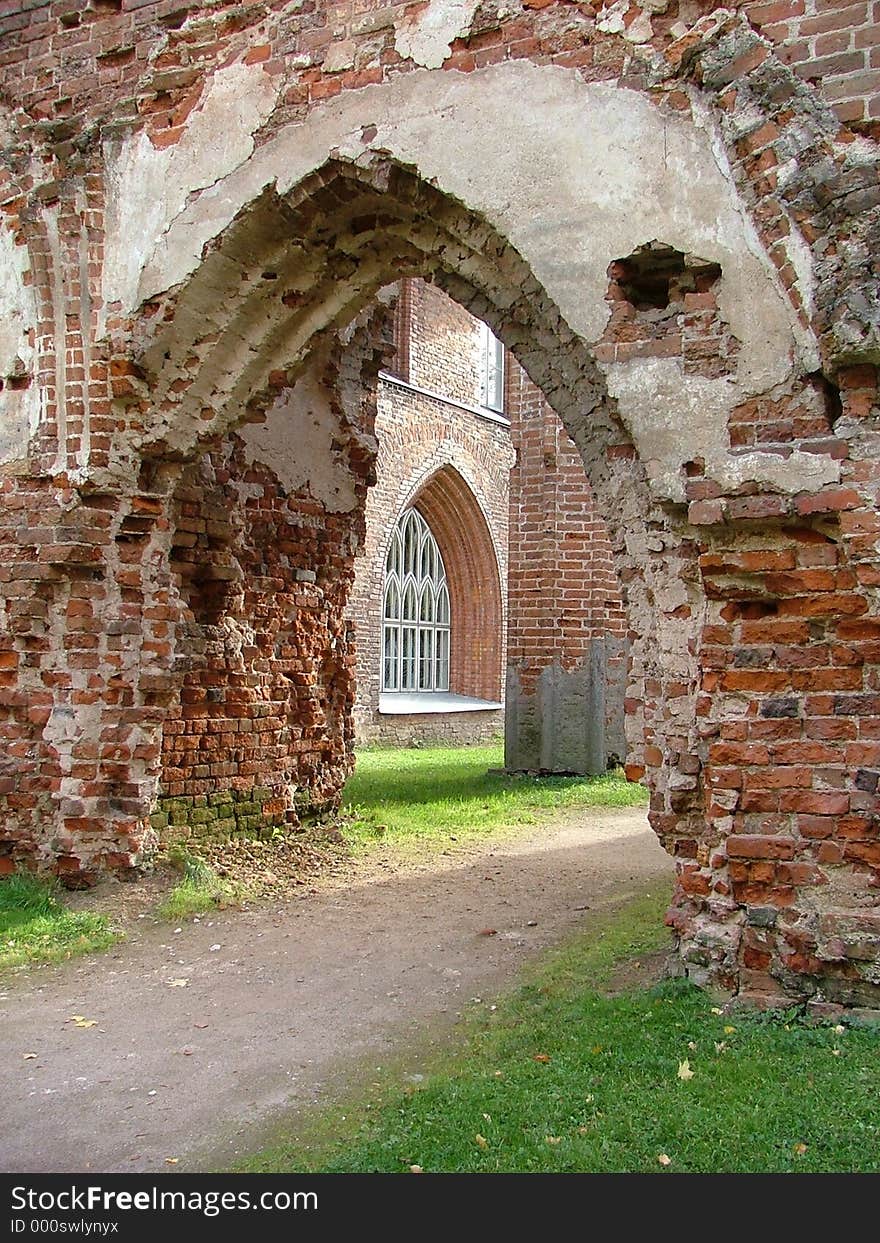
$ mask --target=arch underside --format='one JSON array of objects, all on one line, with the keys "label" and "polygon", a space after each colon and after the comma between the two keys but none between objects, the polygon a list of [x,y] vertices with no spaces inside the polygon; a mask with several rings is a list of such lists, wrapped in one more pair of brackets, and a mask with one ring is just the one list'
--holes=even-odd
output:
[{"label": "arch underside", "polygon": [[431,280],[478,318],[487,321],[553,403],[585,416],[601,405],[607,391],[600,371],[517,252],[486,222],[421,179],[416,172],[382,156],[361,165],[333,159],[284,197],[268,187],[208,249],[199,271],[159,314],[151,305],[150,321],[168,319],[152,340],[135,340],[139,361],[152,390],[152,420],[141,432],[142,452],[193,451],[201,435],[233,426],[266,401],[270,385],[294,380],[322,335],[342,331],[384,286],[408,274]]}]

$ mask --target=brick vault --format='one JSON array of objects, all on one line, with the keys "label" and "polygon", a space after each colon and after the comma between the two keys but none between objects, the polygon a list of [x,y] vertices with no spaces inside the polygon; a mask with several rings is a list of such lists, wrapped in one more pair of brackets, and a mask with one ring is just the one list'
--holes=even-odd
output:
[{"label": "brick vault", "polygon": [[806,27],[774,22],[751,4],[704,15],[689,27],[673,8],[540,2],[388,4],[212,4],[103,0],[83,9],[60,1],[0,7],[3,165],[0,234],[0,488],[0,738],[0,867],[50,866],[71,880],[142,866],[166,813],[247,829],[333,806],[351,762],[354,661],[344,614],[375,459],[375,391],[388,331],[377,291],[405,275],[426,278],[491,326],[545,396],[579,449],[609,536],[625,598],[630,656],[626,705],[629,774],[651,788],[651,823],[679,866],[672,921],[688,971],[767,1002],[785,993],[876,1005],[880,988],[880,843],[876,803],[880,751],[877,519],[878,203],[872,71],[815,63],[824,93],[785,63]]}]

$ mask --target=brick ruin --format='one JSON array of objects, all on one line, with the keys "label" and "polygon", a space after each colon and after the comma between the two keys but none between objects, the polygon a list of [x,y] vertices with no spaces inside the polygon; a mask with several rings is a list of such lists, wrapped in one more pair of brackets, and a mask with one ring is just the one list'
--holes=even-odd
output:
[{"label": "brick ruin", "polygon": [[877,545],[880,190],[876,162],[880,67],[868,5],[631,3],[596,6],[561,0],[432,0],[426,5],[298,0],[188,5],[180,0],[5,0],[0,5],[0,551],[0,869],[51,867],[72,884],[145,866],[168,817],[183,829],[210,820],[243,830],[297,821],[334,803],[351,764],[354,657],[344,611],[374,468],[377,378],[388,348],[388,317],[376,293],[406,275],[427,279],[493,328],[559,417],[579,452],[608,530],[627,615],[627,772],[651,788],[650,822],[678,865],[678,890],[669,916],[687,972],[765,1006],[798,995],[818,1008],[880,1001],[880,624]]}]

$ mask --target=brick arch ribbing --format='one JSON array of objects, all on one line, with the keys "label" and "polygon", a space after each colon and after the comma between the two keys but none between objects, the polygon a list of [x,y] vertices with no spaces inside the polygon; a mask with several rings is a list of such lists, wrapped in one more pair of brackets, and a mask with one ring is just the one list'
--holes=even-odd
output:
[{"label": "brick arch ribbing", "polygon": [[476,497],[459,472],[447,465],[437,471],[419,490],[412,503],[425,519],[434,535],[443,558],[450,594],[451,643],[450,691],[487,700],[499,700],[501,692],[502,627],[502,596],[498,563],[489,528]]},{"label": "brick arch ribbing", "polygon": [[435,282],[501,338],[566,422],[591,420],[592,438],[601,454],[600,441],[629,439],[608,401],[605,382],[586,344],[569,328],[557,307],[516,249],[477,213],[425,181],[416,170],[381,154],[352,163],[335,157],[282,196],[268,187],[208,246],[202,263],[187,283],[155,299],[115,337],[114,351],[131,359],[150,392],[139,420],[137,398],[129,403],[135,446],[147,455],[194,453],[205,436],[224,432],[266,407],[279,387],[296,378],[323,337],[345,327],[373,299],[379,289],[403,275],[420,275]]}]

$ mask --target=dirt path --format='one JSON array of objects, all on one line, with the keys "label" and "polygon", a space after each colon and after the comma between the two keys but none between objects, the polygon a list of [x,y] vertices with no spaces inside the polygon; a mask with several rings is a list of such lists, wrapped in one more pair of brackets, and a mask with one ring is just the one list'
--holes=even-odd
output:
[{"label": "dirt path", "polygon": [[[462,848],[431,866],[389,873],[373,867],[365,878],[258,911],[222,913],[181,927],[141,919],[127,941],[104,955],[55,968],[39,968],[0,983],[0,1101],[0,1171],[168,1171],[167,1158],[177,1158],[175,1169],[222,1168],[250,1150],[285,1111],[305,1105],[367,1053],[379,1060],[432,1025],[444,1027],[474,995],[485,996],[512,981],[523,962],[605,908],[671,874],[671,865],[639,810],[569,817],[499,845]],[[96,1021],[95,1027],[76,1027],[74,1014]]]}]

